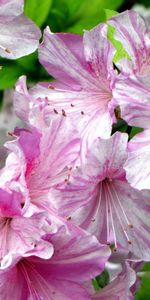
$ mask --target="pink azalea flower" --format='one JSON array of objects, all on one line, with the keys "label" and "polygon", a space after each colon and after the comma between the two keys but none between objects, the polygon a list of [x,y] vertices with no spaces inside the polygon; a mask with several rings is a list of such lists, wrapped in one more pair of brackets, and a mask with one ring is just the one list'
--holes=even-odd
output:
[{"label": "pink azalea flower", "polygon": [[117,66],[122,73],[116,78],[114,86],[113,93],[114,103],[120,106],[121,110],[121,114],[122,118],[126,120],[130,125],[138,126],[144,128],[150,128],[149,116],[150,114],[150,86],[149,82],[150,74],[150,33],[148,28],[145,23],[143,18],[134,11],[126,11],[112,18],[108,23],[116,28],[115,38],[121,42],[124,48],[129,55],[130,59],[125,58],[120,60],[116,63]]},{"label": "pink azalea flower", "polygon": [[130,290],[131,286],[134,284],[136,277],[135,272],[131,269],[127,263],[126,264],[120,274],[107,286],[95,294],[92,298],[92,300],[133,300],[134,298]]},{"label": "pink azalea flower", "polygon": [[9,300],[12,294],[14,300],[34,299],[55,300],[68,300],[72,299],[73,300],[77,298],[83,300],[91,299],[90,297],[84,288],[82,288],[82,283],[86,280],[90,280],[102,271],[103,271],[105,264],[110,254],[110,250],[105,246],[100,245],[96,239],[73,225],[66,226],[66,224],[57,219],[56,225],[57,229],[55,233],[50,233],[44,238],[50,241],[50,245],[53,245],[53,251],[47,252],[47,257],[41,259],[37,249],[36,257],[34,252],[26,253],[21,257],[17,257],[15,262],[8,268],[0,271],[1,280],[0,287],[1,300]]},{"label": "pink azalea flower", "polygon": [[150,189],[150,167],[148,161],[149,163],[150,149],[150,130],[147,129],[142,132],[138,134],[132,139],[130,141],[128,145],[128,159],[126,162],[124,167],[126,171],[128,181],[133,187],[139,189],[139,190]]},{"label": "pink azalea flower", "polygon": [[39,43],[40,35],[40,31],[35,24],[23,15],[23,8],[24,0],[5,0],[0,2],[0,25],[1,29],[0,38],[0,56],[7,58],[14,59],[18,58],[22,56],[27,55],[33,52],[37,49]]},{"label": "pink azalea flower", "polygon": [[[112,95],[112,87],[115,74],[113,67],[112,60],[114,53],[114,49],[113,48],[107,39],[107,26],[102,24],[89,31],[85,31],[83,37],[72,34],[54,34],[47,28],[44,34],[44,40],[40,46],[39,51],[39,58],[41,63],[51,75],[57,79],[57,81],[51,83],[38,85],[31,89],[29,93],[28,99],[34,98],[34,102],[38,103],[39,98],[43,99],[47,105],[51,106],[51,115],[55,114],[61,114],[69,116],[78,128],[81,133],[82,137],[85,137],[85,148],[88,137],[88,142],[91,142],[95,136],[109,137],[111,132],[114,115],[111,103]],[[17,90],[21,95],[21,100],[19,100],[20,95],[15,95],[15,101],[22,103],[20,109],[15,105],[17,109],[17,115],[22,116],[21,107],[27,109],[26,98],[27,100],[27,91],[19,86],[18,85]]]},{"label": "pink azalea flower", "polygon": [[7,158],[5,167],[0,171],[0,186],[8,191],[14,190],[22,193],[23,200],[25,205],[23,209],[26,211],[30,204],[30,200],[31,202],[43,208],[50,206],[55,209],[55,202],[52,201],[49,194],[51,188],[67,180],[70,175],[71,168],[79,154],[80,148],[80,140],[77,131],[65,117],[59,116],[52,120],[49,127],[43,127],[40,132],[35,127],[30,127],[27,129],[16,129],[13,134],[16,138],[15,140],[7,142],[6,146],[11,152]]},{"label": "pink azalea flower", "polygon": [[127,158],[127,134],[116,133],[109,139],[102,140],[101,138],[96,139],[89,150],[86,157],[85,163],[75,171],[72,171],[68,183],[59,186],[51,191],[57,205],[59,213],[64,216],[68,216],[70,220],[97,236],[101,243],[114,244],[115,251],[119,248],[127,249],[139,258],[146,260],[150,260],[150,236],[149,232],[150,220],[150,195],[139,191],[131,187],[127,181],[125,172],[123,168],[125,162]]},{"label": "pink azalea flower", "polygon": [[18,256],[30,253],[30,255],[35,252],[35,247],[43,249],[39,257],[45,257],[46,253],[53,250],[51,244],[46,241],[42,241],[41,237],[47,234],[46,227],[48,226],[46,220],[46,214],[41,213],[37,213],[33,214],[31,218],[24,217],[22,213],[21,203],[21,199],[22,195],[16,192],[9,193],[4,190],[0,189],[0,269],[3,270],[13,263],[13,260]]}]

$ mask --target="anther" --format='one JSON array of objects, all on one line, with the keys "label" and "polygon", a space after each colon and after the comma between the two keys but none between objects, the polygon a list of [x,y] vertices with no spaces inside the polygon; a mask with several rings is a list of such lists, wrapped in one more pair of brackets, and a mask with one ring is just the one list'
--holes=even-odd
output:
[{"label": "anther", "polygon": [[67,116],[65,111],[66,110],[62,109],[62,114],[65,118]]},{"label": "anther", "polygon": [[81,111],[81,114],[84,115],[84,113],[85,112]]},{"label": "anther", "polygon": [[132,224],[128,224],[129,228],[133,228],[133,225]]},{"label": "anther", "polygon": [[55,114],[58,114],[58,111],[54,108],[53,110]]},{"label": "anther", "polygon": [[7,132],[7,136],[8,134],[9,136],[17,138],[18,136],[13,133],[15,132]]},{"label": "anther", "polygon": [[117,252],[117,248],[113,248],[115,249],[112,249],[112,252]]},{"label": "anther", "polygon": [[51,85],[48,85],[48,88],[51,89],[55,89],[55,87]]},{"label": "anther", "polygon": [[74,106],[71,102],[71,107],[74,107],[75,105]]},{"label": "anther", "polygon": [[11,51],[11,50],[7,48],[5,48],[5,52],[9,53],[10,55]]},{"label": "anther", "polygon": [[70,215],[68,218],[67,216],[67,221],[70,221],[72,219]]},{"label": "anther", "polygon": [[7,132],[7,133],[9,136],[14,137],[14,136],[13,132]]}]

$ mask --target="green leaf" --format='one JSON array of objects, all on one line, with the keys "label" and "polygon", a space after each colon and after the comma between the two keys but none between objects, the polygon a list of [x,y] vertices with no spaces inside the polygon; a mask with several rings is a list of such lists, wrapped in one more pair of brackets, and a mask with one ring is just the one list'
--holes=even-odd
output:
[{"label": "green leaf", "polygon": [[8,88],[12,88],[17,80],[19,76],[23,74],[22,72],[22,68],[21,68],[14,63],[14,65],[12,62],[12,64],[4,66],[0,71],[0,90],[4,90]]},{"label": "green leaf", "polygon": [[128,127],[127,123],[122,119],[118,120],[118,122],[114,124],[113,125],[112,130],[112,134],[113,134],[117,131],[122,132],[126,132]]},{"label": "green leaf", "polygon": [[108,274],[107,270],[104,270],[100,275],[96,277],[97,282],[100,288],[103,288],[109,284],[109,272]]},{"label": "green leaf", "polygon": [[145,264],[142,270],[144,272],[150,271],[150,262],[149,262]]},{"label": "green leaf", "polygon": [[150,298],[150,274],[148,273],[144,275],[141,280],[141,284],[140,288],[136,294],[135,299],[138,300],[149,300]]},{"label": "green leaf", "polygon": [[105,15],[105,19],[106,21],[112,17],[118,14],[118,12],[113,10],[108,9],[104,9]]},{"label": "green leaf", "polygon": [[106,13],[104,10],[104,8],[111,10],[114,10],[119,8],[119,7],[123,2],[123,0],[118,0],[114,1],[110,0],[93,0],[91,3],[91,0],[75,0],[77,1],[71,0],[55,0],[53,3],[48,19],[47,19],[52,31],[65,31],[77,33],[81,34],[83,33],[83,29],[90,29],[96,25],[101,22],[104,22],[106,19]]},{"label": "green leaf", "polygon": [[99,291],[100,289],[100,288],[96,279],[92,279],[92,284],[95,290],[95,291]]},{"label": "green leaf", "polygon": [[35,69],[36,64],[38,61],[38,55],[37,51],[27,56],[20,58],[16,60],[16,63],[25,70],[28,71],[33,72]]},{"label": "green leaf", "polygon": [[[91,4],[91,0],[85,0],[87,1],[82,1],[82,3],[78,12],[78,19],[76,23],[74,25],[69,28],[69,31],[78,33],[82,33],[83,29],[90,29],[98,24],[107,20],[109,14],[110,16],[111,14],[113,9],[118,9],[120,5],[121,5],[123,1],[121,0],[116,1],[108,0],[93,0]],[[113,14],[114,16],[114,12],[113,10]]]},{"label": "green leaf", "polygon": [[124,48],[123,49],[122,43],[114,38],[115,28],[113,26],[109,25],[108,26],[108,38],[116,49],[117,50],[113,59],[114,64],[115,63],[121,59],[124,58],[126,58],[130,60],[131,59],[130,57]]},{"label": "green leaf", "polygon": [[93,286],[96,291],[101,290],[99,289],[103,288],[109,284],[109,272],[108,274],[107,270],[104,270],[101,274],[94,278],[92,281]]},{"label": "green leaf", "polygon": [[48,15],[52,4],[52,0],[26,0],[25,3],[25,7],[24,11],[26,16],[27,16],[34,21],[37,25],[41,27],[45,21]]},{"label": "green leaf", "polygon": [[137,134],[143,131],[144,129],[137,127],[132,127],[131,134],[130,132],[129,139],[131,139]]}]

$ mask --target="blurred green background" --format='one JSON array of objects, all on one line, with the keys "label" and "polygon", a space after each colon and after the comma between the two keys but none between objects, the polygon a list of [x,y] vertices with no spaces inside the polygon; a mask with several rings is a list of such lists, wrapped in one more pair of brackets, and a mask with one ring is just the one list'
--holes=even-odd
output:
[{"label": "blurred green background", "polygon": [[[31,19],[43,30],[48,24],[53,32],[69,32],[82,34],[83,29],[89,29],[101,22],[105,22],[109,16],[109,10],[120,12],[132,8],[133,5],[137,4],[141,4],[146,7],[150,7],[150,0],[141,0],[137,1],[119,0],[41,0],[25,0],[25,15]],[[38,61],[37,51],[32,54],[14,61],[0,58],[0,66],[3,66],[0,70],[0,105],[2,105],[4,91],[7,89],[13,88],[18,77],[22,75],[27,75],[28,84],[33,84],[40,81],[47,81],[51,78]],[[136,300],[150,300],[150,263],[145,265],[141,278],[141,286],[135,297]]]}]

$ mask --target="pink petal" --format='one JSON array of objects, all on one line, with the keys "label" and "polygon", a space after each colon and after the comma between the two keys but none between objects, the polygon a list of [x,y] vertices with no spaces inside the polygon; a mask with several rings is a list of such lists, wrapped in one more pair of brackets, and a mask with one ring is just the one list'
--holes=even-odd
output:
[{"label": "pink petal", "polygon": [[150,151],[150,130],[146,130],[138,134],[129,142],[128,149],[128,159],[126,162],[124,167],[126,171],[127,177],[127,179],[133,187],[139,189],[139,190],[148,189],[150,188],[150,170],[149,165],[147,162],[149,161]]},{"label": "pink petal", "polygon": [[53,254],[53,246],[40,238],[48,232],[45,229],[46,220],[44,214],[34,214],[32,217],[28,218],[23,217],[19,216],[19,217],[16,216],[12,218],[0,218],[0,249],[1,269],[9,268],[8,267],[11,263],[19,257],[22,256],[27,257],[33,255],[46,259],[50,258]]},{"label": "pink petal", "polygon": [[146,26],[144,22],[143,18],[141,18],[139,14],[134,11],[130,10],[117,15],[109,20],[108,23],[114,27],[115,27],[116,31],[115,32],[115,38],[121,42],[124,48],[129,55],[131,59],[131,63],[130,61],[125,63],[125,60],[121,61],[117,63],[118,67],[125,73],[134,73],[141,72],[143,67],[143,64],[145,64],[145,58],[147,61],[148,57],[148,37],[146,34]]},{"label": "pink petal", "polygon": [[103,87],[105,90],[107,86],[109,90],[109,79],[114,76],[114,71],[112,62],[114,54],[115,54],[115,50],[108,40],[107,37],[107,26],[103,24],[100,24],[92,29],[88,31],[88,30],[84,32],[83,40],[84,46],[84,50],[85,58],[92,71],[94,76],[96,75],[101,82],[100,83]]},{"label": "pink petal", "polygon": [[1,30],[0,37],[0,56],[11,59],[15,59],[25,55],[27,55],[33,52],[37,49],[39,43],[40,35],[40,31],[33,22],[29,20],[29,19],[22,15],[19,15],[11,20],[7,23],[6,21],[0,21]]},{"label": "pink petal", "polygon": [[92,300],[133,300],[134,298],[130,291],[130,288],[133,284],[136,278],[135,273],[127,264],[126,265],[123,270],[117,277],[116,279],[112,281],[109,285],[104,288],[99,292],[92,297]]},{"label": "pink petal", "polygon": [[13,190],[20,191],[23,196],[23,200],[25,204],[24,211],[28,208],[30,201],[34,201],[39,205],[45,204],[49,206],[52,202],[49,197],[49,193],[51,188],[65,181],[69,176],[71,169],[79,155],[80,149],[80,140],[78,136],[78,132],[66,117],[58,117],[52,120],[51,121],[50,127],[42,128],[40,133],[35,127],[30,127],[27,129],[15,129],[15,134],[20,136],[13,141],[7,143],[7,148],[12,151],[7,160],[7,164],[1,172],[2,182],[2,187],[6,187],[9,191]]},{"label": "pink petal", "polygon": [[[39,58],[41,63],[51,75],[68,85],[73,84],[78,90],[78,86],[86,87],[90,85],[90,86],[94,88],[98,87],[97,80],[93,78],[93,77],[89,72],[84,59],[83,58],[82,38],[78,35],[64,34],[55,34],[50,31],[48,27],[45,29],[44,40],[40,46],[39,51]],[[81,53],[80,55],[77,53]]]},{"label": "pink petal", "polygon": [[10,269],[9,272],[4,272],[0,271],[0,275],[1,279],[0,284],[0,288],[1,300],[10,300],[13,294],[13,299],[16,300],[26,300],[27,298],[27,292],[24,286],[24,279],[22,275],[19,271],[18,273],[18,269],[14,267],[15,268]]},{"label": "pink petal", "polygon": [[150,126],[149,118],[150,104],[150,99],[149,95],[150,93],[149,76],[142,77],[136,77],[133,75],[127,78],[123,76],[117,79],[115,85],[113,92],[113,97],[116,104],[120,106],[122,118],[127,121],[130,125],[145,128],[149,128]]},{"label": "pink petal", "polygon": [[72,223],[68,224],[68,228],[64,226],[60,227],[60,228],[56,235],[53,236],[51,240],[55,247],[55,251],[54,255],[51,260],[51,266],[50,270],[54,272],[58,278],[65,280],[71,280],[81,282],[94,278],[96,273],[99,274],[104,270],[105,264],[108,259],[110,255],[110,251],[108,247],[103,245],[100,245],[95,237],[87,234],[83,231],[77,227],[74,227]]},{"label": "pink petal", "polygon": [[23,151],[25,158],[29,164],[38,157],[39,157],[40,153],[40,145],[41,135],[37,129],[32,127],[29,129],[22,129],[16,128],[14,131],[14,135],[19,137],[17,143],[18,141],[19,146]]},{"label": "pink petal", "polygon": [[16,89],[14,93],[14,99],[13,103],[14,105],[14,109],[17,116],[24,121],[28,121],[29,109],[29,103],[28,92],[26,84],[26,78],[25,76],[21,76],[17,82],[16,87]]},{"label": "pink petal", "polygon": [[105,246],[99,244],[96,238],[90,236],[80,229],[68,223],[68,225],[58,218],[53,217],[51,222],[57,224],[58,231],[45,235],[45,238],[50,239],[54,247],[54,253],[52,257],[43,257],[42,259],[36,256],[30,251],[24,254],[22,258],[16,260],[16,265],[13,264],[6,269],[0,272],[1,277],[0,290],[1,295],[4,295],[2,299],[9,299],[10,296],[9,291],[5,291],[5,282],[10,283],[11,278],[16,285],[11,285],[12,289],[11,292],[13,295],[13,289],[16,289],[14,295],[20,295],[19,299],[24,300],[30,297],[37,299],[41,297],[46,300],[53,299],[51,300],[62,299],[66,300],[75,299],[76,295],[81,299],[85,300],[90,298],[87,292],[82,286],[83,281],[94,277],[102,271],[107,260],[110,254],[110,250]]},{"label": "pink petal", "polygon": [[0,20],[4,20],[5,22],[6,17],[10,19],[11,18],[13,18],[23,13],[24,1],[22,0],[2,0],[0,4]]},{"label": "pink petal", "polygon": [[21,194],[17,193],[18,192],[10,193],[9,193],[4,190],[0,188],[0,216],[9,217],[11,217],[17,215],[21,215]]},{"label": "pink petal", "polygon": [[66,114],[72,121],[78,129],[81,134],[89,143],[93,142],[95,136],[100,136],[106,138],[110,136],[112,128],[113,116],[113,109],[109,100],[111,99],[111,95],[109,91],[105,90],[101,91],[100,87],[98,91],[94,92],[89,89],[85,90],[81,89],[77,91],[70,88],[70,89],[64,85],[63,90],[57,87],[61,84],[55,81],[52,86],[55,88],[53,89],[48,88],[40,84],[34,87],[30,90],[30,94],[36,102],[39,96],[42,99],[46,99],[44,103],[48,106],[45,109],[45,114],[44,116],[45,120],[49,117],[55,114],[55,112],[61,115],[63,109]]},{"label": "pink petal", "polygon": [[90,150],[84,163],[82,168],[72,173],[68,184],[60,186],[58,189],[51,192],[56,202],[56,208],[60,214],[70,219],[75,223],[96,236],[101,243],[115,244],[115,249],[122,247],[128,249],[138,257],[144,260],[148,260],[150,255],[149,248],[149,229],[150,223],[149,212],[150,208],[149,203],[149,196],[130,187],[125,178],[125,172],[123,168],[125,162],[127,158],[127,135],[125,134],[117,133],[108,140],[97,139]]}]

